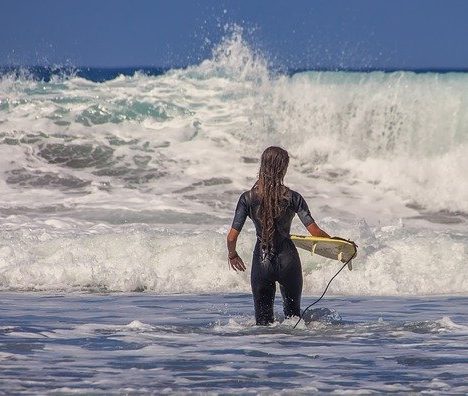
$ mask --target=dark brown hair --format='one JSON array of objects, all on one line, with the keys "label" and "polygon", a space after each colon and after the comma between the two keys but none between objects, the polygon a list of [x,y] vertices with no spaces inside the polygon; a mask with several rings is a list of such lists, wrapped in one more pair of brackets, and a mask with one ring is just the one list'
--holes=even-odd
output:
[{"label": "dark brown hair", "polygon": [[261,244],[263,250],[268,251],[272,249],[275,230],[274,221],[281,215],[285,208],[284,202],[289,191],[284,185],[283,182],[289,163],[289,156],[287,151],[279,147],[273,146],[266,148],[261,157],[261,161],[258,180],[254,188],[256,187],[256,192],[261,202],[259,215],[262,227]]}]

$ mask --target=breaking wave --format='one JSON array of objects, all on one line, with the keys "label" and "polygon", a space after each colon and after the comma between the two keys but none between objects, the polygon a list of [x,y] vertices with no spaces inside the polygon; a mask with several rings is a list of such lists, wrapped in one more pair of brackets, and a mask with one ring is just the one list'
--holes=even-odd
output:
[{"label": "breaking wave", "polygon": [[[0,254],[0,288],[5,289],[38,290],[61,289],[144,290],[172,292],[248,291],[248,274],[239,275],[225,270],[223,235],[239,193],[252,185],[257,171],[259,155],[267,145],[276,144],[286,147],[293,158],[286,182],[306,195],[315,217],[338,234],[356,239],[363,249],[353,271],[336,279],[332,292],[340,294],[411,294],[466,293],[466,246],[465,232],[454,226],[466,224],[468,209],[468,185],[465,172],[468,166],[468,75],[464,73],[366,73],[305,71],[291,75],[270,72],[266,60],[243,41],[241,29],[236,29],[214,49],[212,57],[194,66],[151,76],[142,72],[95,83],[74,73],[54,76],[48,81],[36,79],[26,73],[5,73],[0,80],[0,215],[2,219]],[[306,292],[320,292],[336,266],[304,260]],[[247,258],[251,242],[244,240],[244,254]],[[398,228],[400,217],[412,226]],[[359,224],[370,223],[364,236]],[[443,225],[454,225],[448,232]]]}]

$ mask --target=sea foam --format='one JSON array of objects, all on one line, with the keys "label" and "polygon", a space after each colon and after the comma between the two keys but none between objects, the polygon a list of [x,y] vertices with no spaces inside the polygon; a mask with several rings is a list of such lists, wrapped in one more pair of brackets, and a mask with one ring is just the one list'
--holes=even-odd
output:
[{"label": "sea foam", "polygon": [[[466,214],[468,210],[468,185],[464,171],[468,166],[468,75],[464,73],[362,73],[305,71],[291,75],[272,72],[263,56],[247,44],[237,28],[214,49],[212,57],[186,69],[174,69],[156,77],[140,73],[97,83],[73,74],[40,81],[25,73],[4,75],[0,80],[0,177],[1,205],[0,287],[11,290],[151,290],[159,293],[176,292],[249,291],[249,276],[227,271],[223,236],[229,225],[239,194],[253,186],[258,170],[258,158],[265,147],[274,143],[288,149],[291,157],[286,183],[304,195],[317,222],[331,233],[356,240],[361,248],[354,271],[341,274],[330,291],[339,294],[410,294],[467,293],[466,274]],[[319,293],[336,270],[336,264],[304,257],[305,293]],[[241,248],[247,262],[255,239],[249,225]]]},{"label": "sea foam", "polygon": [[[112,231],[80,233],[73,231],[42,230],[30,231],[22,229],[0,233],[0,288],[4,290],[123,291],[149,291],[159,293],[183,293],[250,292],[250,270],[239,274],[228,268],[225,250],[225,230],[211,231],[191,231],[155,230],[150,227],[136,229],[131,226],[114,226]],[[353,261],[353,271],[344,270],[334,281],[328,293],[339,295],[395,295],[460,294],[468,292],[468,278],[459,275],[465,272],[467,241],[436,231],[416,231],[403,227],[371,229],[361,224],[351,231],[360,247],[358,257]],[[312,295],[321,293],[329,280],[340,267],[340,263],[301,251],[304,275],[304,294]],[[250,228],[242,234],[239,243],[239,253],[249,268],[255,236]]]}]

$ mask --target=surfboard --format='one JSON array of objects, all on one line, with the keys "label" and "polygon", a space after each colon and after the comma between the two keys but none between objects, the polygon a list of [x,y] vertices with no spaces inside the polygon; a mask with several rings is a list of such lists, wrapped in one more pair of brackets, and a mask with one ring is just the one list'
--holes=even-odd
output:
[{"label": "surfboard", "polygon": [[[291,235],[291,239],[297,247],[327,258],[338,260],[344,263],[351,259],[357,252],[356,247],[353,243],[343,239],[316,237],[309,235]],[[351,260],[348,265],[350,271],[352,268]]]}]

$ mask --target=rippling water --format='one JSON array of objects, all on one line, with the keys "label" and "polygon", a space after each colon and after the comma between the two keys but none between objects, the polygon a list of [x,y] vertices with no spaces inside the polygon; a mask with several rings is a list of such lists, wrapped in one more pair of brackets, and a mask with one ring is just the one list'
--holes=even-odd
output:
[{"label": "rippling water", "polygon": [[449,394],[466,394],[468,387],[467,381],[468,301],[466,297],[392,298],[329,298],[325,306],[315,311],[314,320],[306,326],[302,323],[294,330],[294,321],[284,321],[265,328],[254,326],[250,296],[245,294],[184,295],[118,294],[113,295],[2,293],[3,306],[0,321],[0,368],[3,390],[13,394],[46,392],[64,394],[74,392],[98,394],[151,393],[155,394],[181,392],[309,394],[316,392],[386,393],[429,392]]}]

